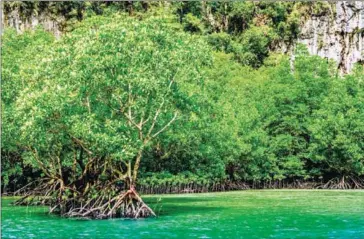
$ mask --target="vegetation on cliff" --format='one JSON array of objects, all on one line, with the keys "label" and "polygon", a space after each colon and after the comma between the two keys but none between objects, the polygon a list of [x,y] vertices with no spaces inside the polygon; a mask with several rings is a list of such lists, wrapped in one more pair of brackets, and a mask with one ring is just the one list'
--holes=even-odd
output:
[{"label": "vegetation on cliff", "polygon": [[[299,5],[291,3],[271,4],[240,3],[232,4],[216,3],[204,8],[195,5],[204,3],[176,3],[168,12],[150,4],[131,14],[115,13],[114,5],[104,9],[106,16],[92,16],[79,23],[57,40],[50,34],[40,29],[19,34],[14,30],[6,28],[2,43],[2,189],[26,194],[18,204],[42,203],[51,205],[51,211],[67,216],[102,218],[120,216],[136,217],[154,215],[153,211],[142,201],[136,190],[149,193],[216,191],[220,190],[267,187],[363,188],[364,160],[364,94],[363,69],[360,65],[351,75],[340,76],[334,63],[309,55],[300,44],[294,50],[294,57],[269,52],[276,40],[293,38],[296,31],[295,9]],[[226,25],[211,25],[212,20],[204,19],[200,9],[215,9],[214,17],[224,10],[230,14]],[[224,23],[222,14],[219,23]]]}]

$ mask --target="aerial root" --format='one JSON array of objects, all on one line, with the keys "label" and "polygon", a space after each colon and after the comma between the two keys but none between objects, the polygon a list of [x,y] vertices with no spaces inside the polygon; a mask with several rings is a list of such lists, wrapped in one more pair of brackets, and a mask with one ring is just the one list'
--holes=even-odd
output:
[{"label": "aerial root", "polygon": [[110,199],[104,196],[100,196],[96,198],[89,199],[84,205],[76,206],[70,202],[68,206],[69,208],[68,212],[64,213],[63,216],[70,217],[95,218],[100,219],[111,218],[116,217],[139,218],[147,217],[152,216],[156,216],[152,209],[146,205],[134,189],[131,189],[126,192]]},{"label": "aerial root", "polygon": [[364,187],[364,180],[358,177],[348,176],[343,176],[340,178],[334,178],[330,180],[326,183],[318,187],[318,188],[327,189],[363,189]]},{"label": "aerial root", "polygon": [[14,195],[21,195],[23,196],[12,204],[17,205],[49,205],[51,202],[52,194],[59,189],[59,182],[51,179],[45,178],[46,179],[38,180],[28,184],[14,193]]},{"label": "aerial root", "polygon": [[[116,196],[109,190],[101,190],[101,192],[97,194],[87,193],[81,193],[69,187],[63,186],[61,181],[50,179],[40,181],[38,185],[34,186],[35,183],[27,185],[27,187],[21,189],[23,193],[21,198],[15,201],[13,205],[50,205],[49,213],[56,213],[62,216],[69,217],[75,217],[101,219],[117,217],[139,218],[143,217],[156,216],[152,209],[145,204],[133,187],[123,193]],[[64,193],[67,188],[68,193]]]}]

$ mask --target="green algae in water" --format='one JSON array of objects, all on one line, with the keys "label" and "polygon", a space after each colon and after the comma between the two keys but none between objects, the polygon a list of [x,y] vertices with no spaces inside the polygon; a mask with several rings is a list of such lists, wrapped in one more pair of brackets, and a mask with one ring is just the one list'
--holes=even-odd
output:
[{"label": "green algae in water", "polygon": [[356,238],[360,239],[364,238],[364,191],[325,191],[303,190],[264,190],[260,191],[246,191],[219,193],[145,196],[145,201],[159,214],[159,218],[152,218],[136,220],[125,219],[93,220],[66,219],[53,215],[49,215],[46,207],[28,207],[10,206],[11,199],[2,199],[2,238],[126,238],[130,239],[137,238],[245,238],[253,239],[258,238]]}]

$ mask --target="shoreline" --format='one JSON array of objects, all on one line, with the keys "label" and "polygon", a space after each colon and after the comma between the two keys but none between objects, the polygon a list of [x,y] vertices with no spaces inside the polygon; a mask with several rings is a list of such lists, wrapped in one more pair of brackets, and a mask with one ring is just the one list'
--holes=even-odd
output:
[{"label": "shoreline", "polygon": [[[223,194],[245,193],[262,192],[345,192],[352,193],[350,192],[364,193],[364,189],[295,189],[285,188],[283,189],[256,189],[234,190],[227,191],[211,192],[189,193],[177,193],[155,194],[142,194],[143,197],[147,197],[147,198],[151,197],[160,196],[164,197],[175,196],[185,196],[202,195]],[[18,199],[22,197],[20,196],[4,195],[0,195],[1,199]]]}]

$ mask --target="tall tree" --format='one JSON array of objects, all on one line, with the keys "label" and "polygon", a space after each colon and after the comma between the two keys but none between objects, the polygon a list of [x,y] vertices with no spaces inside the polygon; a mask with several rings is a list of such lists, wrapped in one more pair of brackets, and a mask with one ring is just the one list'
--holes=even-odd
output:
[{"label": "tall tree", "polygon": [[[168,26],[163,19],[155,18],[140,21],[134,18],[115,15],[111,24],[110,18],[98,17],[90,18],[69,35],[53,45],[53,49],[39,56],[38,61],[33,62],[35,70],[28,77],[32,78],[27,88],[22,91],[16,105],[16,116],[20,123],[21,143],[27,152],[23,155],[31,165],[42,170],[46,178],[37,190],[50,196],[51,211],[57,211],[66,216],[76,216],[100,218],[119,216],[136,217],[154,215],[153,211],[145,204],[135,190],[138,173],[144,150],[149,147],[174,123],[190,111],[195,102],[195,96],[202,86],[204,76],[202,68],[210,64],[209,49],[203,41]],[[27,202],[24,197],[19,203]]]}]

